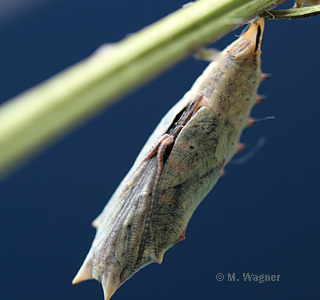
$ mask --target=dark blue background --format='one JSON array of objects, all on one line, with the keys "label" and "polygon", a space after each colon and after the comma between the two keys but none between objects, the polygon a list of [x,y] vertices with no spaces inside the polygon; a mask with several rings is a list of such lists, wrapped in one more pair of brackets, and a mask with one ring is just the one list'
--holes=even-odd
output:
[{"label": "dark blue background", "polygon": [[[319,54],[320,48],[319,31],[320,17],[300,20],[267,21],[262,47],[263,71],[272,73],[273,77],[261,85],[259,92],[268,96],[267,100],[254,108],[253,117],[276,116],[275,120],[261,122],[245,130],[242,140],[251,149],[262,134],[268,137],[266,144],[257,155],[243,165],[228,165],[226,174],[196,211],[189,224],[185,240],[168,251],[161,266],[152,264],[138,273],[117,291],[112,299],[319,299],[319,247],[320,139]],[[119,183],[129,169],[140,149],[162,116],[189,88],[208,63],[189,58],[128,96],[59,142],[0,183],[0,277],[0,294],[2,299],[103,299],[102,289],[97,281],[89,281],[72,287],[71,281],[81,265],[93,239],[95,231],[89,224],[100,212]],[[10,98],[88,56],[101,44],[115,42],[168,14],[182,6],[185,1],[109,0],[56,0],[41,4],[0,24],[0,52],[1,102]],[[245,273],[280,275],[280,282],[243,282],[240,277]],[[216,273],[235,273],[240,282],[216,281]],[[216,48],[222,49],[236,38],[232,33],[214,44]],[[281,7],[293,6],[291,2]]]}]

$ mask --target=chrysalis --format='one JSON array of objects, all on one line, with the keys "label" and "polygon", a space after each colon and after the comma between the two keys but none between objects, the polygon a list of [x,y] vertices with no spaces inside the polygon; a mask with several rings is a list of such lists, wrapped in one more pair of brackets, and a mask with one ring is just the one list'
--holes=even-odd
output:
[{"label": "chrysalis", "polygon": [[247,126],[250,112],[256,101],[256,94],[260,81],[260,48],[264,24],[263,18],[254,23],[234,42],[218,55],[179,102],[167,113],[148,140],[131,169],[111,198],[101,214],[94,220],[93,225],[97,230],[92,246],[73,283],[93,278],[101,282],[106,300],[110,299],[118,287],[140,269],[150,263],[155,262],[161,263],[166,250],[185,238],[185,232],[188,222],[196,208],[217,182],[225,166],[237,151],[237,146],[243,129]]}]

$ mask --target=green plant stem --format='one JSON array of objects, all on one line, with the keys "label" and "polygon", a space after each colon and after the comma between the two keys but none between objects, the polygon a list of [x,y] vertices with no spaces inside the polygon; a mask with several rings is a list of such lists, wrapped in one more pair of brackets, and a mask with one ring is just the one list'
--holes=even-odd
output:
[{"label": "green plant stem", "polygon": [[286,0],[201,0],[179,10],[151,25],[115,44],[107,50],[98,51],[88,58],[67,69],[35,87],[8,101],[0,107],[0,178],[6,172],[60,137],[104,108],[116,99],[149,80],[203,46],[215,40],[261,13],[278,5]]},{"label": "green plant stem", "polygon": [[316,5],[312,6],[300,8],[292,9],[281,10],[278,10],[270,12],[266,11],[259,15],[266,19],[276,20],[279,19],[293,19],[311,17],[315,16],[320,15],[320,5]]}]

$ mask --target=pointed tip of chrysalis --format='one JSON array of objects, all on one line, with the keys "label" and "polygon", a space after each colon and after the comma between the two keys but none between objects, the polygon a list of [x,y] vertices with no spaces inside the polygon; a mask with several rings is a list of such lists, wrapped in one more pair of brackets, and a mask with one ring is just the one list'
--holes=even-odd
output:
[{"label": "pointed tip of chrysalis", "polygon": [[261,81],[263,81],[272,77],[272,75],[268,73],[261,73],[260,76]]},{"label": "pointed tip of chrysalis", "polygon": [[84,263],[74,278],[72,282],[73,285],[81,282],[87,280],[92,279],[91,268]]},{"label": "pointed tip of chrysalis", "polygon": [[108,290],[103,287],[104,296],[104,300],[109,300],[115,292],[116,291],[110,292],[110,290]]},{"label": "pointed tip of chrysalis", "polygon": [[255,119],[251,117],[248,118],[247,122],[247,126],[250,126],[258,122],[268,120],[275,119],[275,116],[266,116],[268,117],[258,118],[260,119]]},{"label": "pointed tip of chrysalis", "polygon": [[237,148],[237,152],[239,152],[245,149],[246,147],[247,146],[243,143],[238,143]]},{"label": "pointed tip of chrysalis", "polygon": [[83,263],[78,272],[74,278],[72,282],[73,285],[81,282],[87,280],[93,279],[92,274],[92,257],[90,252],[89,252]]},{"label": "pointed tip of chrysalis", "polygon": [[250,117],[249,117],[247,121],[247,126],[251,126],[256,123],[256,120],[254,118]]},{"label": "pointed tip of chrysalis", "polygon": [[164,249],[163,251],[162,251],[159,253],[150,253],[150,257],[151,257],[153,261],[158,262],[156,263],[160,264],[162,263],[165,251]]},{"label": "pointed tip of chrysalis", "polygon": [[256,103],[260,103],[260,102],[265,100],[268,98],[264,95],[256,95]]},{"label": "pointed tip of chrysalis", "polygon": [[175,243],[175,244],[185,239],[186,227],[182,232],[179,237]]},{"label": "pointed tip of chrysalis", "polygon": [[95,228],[99,227],[98,226],[98,222],[99,220],[97,217],[93,222],[92,220],[91,226]]},{"label": "pointed tip of chrysalis", "polygon": [[104,300],[109,300],[116,291],[121,284],[120,278],[119,277],[111,276],[113,275],[109,273],[105,279],[103,276],[101,284],[102,282],[102,284],[104,295]]}]

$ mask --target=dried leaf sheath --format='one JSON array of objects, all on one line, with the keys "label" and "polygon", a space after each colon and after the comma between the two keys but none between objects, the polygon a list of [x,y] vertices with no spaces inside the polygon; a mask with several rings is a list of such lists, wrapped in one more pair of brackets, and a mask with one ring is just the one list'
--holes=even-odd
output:
[{"label": "dried leaf sheath", "polygon": [[246,126],[250,112],[255,102],[256,92],[260,82],[260,47],[264,23],[262,18],[255,23],[233,43],[225,49],[197,80],[191,89],[168,113],[162,120],[143,148],[134,165],[120,185],[101,214],[92,224],[98,229],[88,256],[73,282],[74,283],[93,278],[101,281],[104,291],[105,299],[109,299],[120,285],[142,267],[152,262],[161,263],[165,251],[184,238],[186,226],[197,206],[217,182],[226,163],[228,163],[236,151],[242,131]]}]

